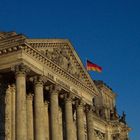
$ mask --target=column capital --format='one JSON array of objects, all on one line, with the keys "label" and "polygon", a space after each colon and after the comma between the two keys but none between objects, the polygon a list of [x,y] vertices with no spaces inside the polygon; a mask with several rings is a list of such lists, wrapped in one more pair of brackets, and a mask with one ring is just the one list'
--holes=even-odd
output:
[{"label": "column capital", "polygon": [[62,89],[60,85],[56,84],[54,85],[50,85],[49,90],[51,93],[52,94],[59,94],[61,90]]},{"label": "column capital", "polygon": [[45,77],[41,75],[37,75],[35,76],[30,78],[30,81],[33,81],[35,85],[40,84],[38,85],[43,85],[45,81]]},{"label": "column capital", "polygon": [[93,107],[91,105],[87,104],[86,103],[85,108],[86,113],[93,113]]},{"label": "column capital", "polygon": [[76,107],[84,107],[85,104],[83,100],[81,99],[76,99],[75,103],[76,101]]},{"label": "column capital", "polygon": [[65,93],[64,96],[65,101],[71,101],[71,103],[74,98],[74,95],[72,93],[68,92],[69,93]]},{"label": "column capital", "polygon": [[22,63],[16,65],[12,67],[11,66],[11,70],[15,72],[16,76],[18,74],[26,75],[25,74],[30,71],[28,67]]},{"label": "column capital", "polygon": [[33,94],[30,93],[26,95],[28,101],[29,100],[33,100]]}]

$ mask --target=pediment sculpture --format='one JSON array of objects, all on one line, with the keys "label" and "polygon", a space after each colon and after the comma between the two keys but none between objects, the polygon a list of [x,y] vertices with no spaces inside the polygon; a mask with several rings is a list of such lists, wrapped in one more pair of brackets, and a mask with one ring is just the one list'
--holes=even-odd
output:
[{"label": "pediment sculpture", "polygon": [[52,61],[56,64],[58,65],[65,70],[75,77],[79,79],[80,77],[80,73],[78,69],[76,67],[72,61],[73,61],[72,58],[71,59],[68,53],[68,51],[66,47],[50,48],[48,47],[47,49],[47,47],[43,49],[39,49],[39,50],[43,55]]}]

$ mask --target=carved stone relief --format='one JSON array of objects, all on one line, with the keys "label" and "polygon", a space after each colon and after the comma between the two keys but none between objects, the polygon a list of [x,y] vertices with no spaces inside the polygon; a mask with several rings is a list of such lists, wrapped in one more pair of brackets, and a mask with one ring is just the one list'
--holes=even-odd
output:
[{"label": "carved stone relief", "polygon": [[97,140],[104,140],[105,138],[105,134],[97,130],[94,130],[95,135]]},{"label": "carved stone relief", "polygon": [[83,80],[83,79],[80,74],[80,72],[76,67],[72,59],[68,53],[68,49],[67,46],[58,46],[60,47],[51,48],[53,47],[42,48],[38,48],[39,51],[49,59],[53,61],[54,63],[58,65],[62,68],[64,69],[72,75],[77,78]]},{"label": "carved stone relief", "polygon": [[119,140],[120,139],[119,134],[113,134],[112,137],[113,140]]}]

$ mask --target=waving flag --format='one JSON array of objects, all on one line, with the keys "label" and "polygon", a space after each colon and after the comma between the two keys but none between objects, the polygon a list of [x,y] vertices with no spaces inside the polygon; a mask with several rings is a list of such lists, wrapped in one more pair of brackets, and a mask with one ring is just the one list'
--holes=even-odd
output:
[{"label": "waving flag", "polygon": [[92,61],[87,60],[86,64],[86,68],[87,70],[91,70],[99,72],[102,72],[102,67],[98,66],[98,65],[91,62]]}]

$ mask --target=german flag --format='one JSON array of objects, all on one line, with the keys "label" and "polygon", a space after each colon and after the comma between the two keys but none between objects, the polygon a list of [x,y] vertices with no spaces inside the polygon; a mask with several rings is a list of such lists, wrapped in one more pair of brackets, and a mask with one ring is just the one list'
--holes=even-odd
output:
[{"label": "german flag", "polygon": [[89,72],[89,70],[100,72],[102,72],[102,67],[98,66],[98,65],[91,62],[92,61],[87,60],[86,64],[86,68]]}]

